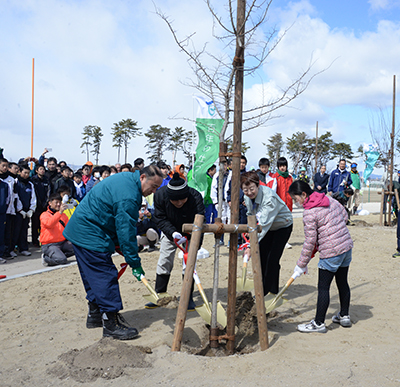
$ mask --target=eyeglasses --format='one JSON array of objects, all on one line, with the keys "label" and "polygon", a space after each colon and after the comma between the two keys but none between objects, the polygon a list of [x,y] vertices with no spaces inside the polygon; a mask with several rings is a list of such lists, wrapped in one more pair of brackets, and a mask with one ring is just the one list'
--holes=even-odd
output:
[{"label": "eyeglasses", "polygon": [[242,189],[243,193],[246,194],[251,192],[255,192],[257,190],[257,186],[255,185],[248,187]]}]

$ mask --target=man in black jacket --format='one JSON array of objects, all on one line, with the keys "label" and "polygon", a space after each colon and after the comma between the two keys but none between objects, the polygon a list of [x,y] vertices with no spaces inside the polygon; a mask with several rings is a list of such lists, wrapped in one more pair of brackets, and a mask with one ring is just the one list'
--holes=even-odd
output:
[{"label": "man in black jacket", "polygon": [[35,169],[36,175],[32,176],[31,180],[34,185],[37,203],[36,209],[31,219],[32,223],[32,243],[34,247],[39,247],[40,221],[40,216],[47,208],[51,187],[48,179],[45,175],[45,166],[36,163]]},{"label": "man in black jacket", "polygon": [[[190,234],[182,234],[182,225],[185,223],[193,223],[196,214],[204,215],[205,211],[204,202],[200,193],[194,189],[188,186],[186,181],[179,176],[176,172],[168,184],[157,191],[154,196],[154,205],[155,209],[154,216],[155,221],[162,232],[160,242],[160,256],[157,264],[155,289],[157,293],[166,292],[172,269],[173,269],[174,259],[177,247],[175,241],[179,244],[183,243],[185,237],[190,238]],[[188,310],[194,310],[195,305],[191,295],[189,303]],[[157,304],[149,303],[144,306],[149,309],[157,307]]]},{"label": "man in black jacket", "polygon": [[65,166],[61,168],[61,176],[56,182],[53,187],[55,193],[61,186],[65,186],[69,187],[70,191],[70,197],[76,199],[76,189],[73,181],[70,177],[71,173],[73,172],[71,168],[67,166]]}]

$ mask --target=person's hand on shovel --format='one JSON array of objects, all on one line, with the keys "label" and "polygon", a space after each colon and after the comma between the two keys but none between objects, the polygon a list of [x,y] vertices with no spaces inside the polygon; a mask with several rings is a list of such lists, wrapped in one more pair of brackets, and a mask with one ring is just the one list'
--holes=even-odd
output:
[{"label": "person's hand on shovel", "polygon": [[174,242],[178,245],[180,245],[186,242],[187,240],[188,239],[178,232],[174,232],[172,235],[173,239],[174,237]]},{"label": "person's hand on shovel", "polygon": [[247,260],[249,261],[251,257],[251,251],[250,247],[247,247],[244,251],[244,256],[248,255],[246,256],[248,257]]},{"label": "person's hand on shovel", "polygon": [[308,267],[306,266],[303,268],[302,268],[297,265],[296,266],[294,270],[294,274],[293,272],[292,278],[295,279],[299,277],[303,274],[307,274],[308,272]]},{"label": "person's hand on shovel", "polygon": [[145,273],[142,267],[143,266],[138,266],[140,267],[134,268],[132,269],[132,273],[139,282],[141,281],[141,276],[145,276]]}]

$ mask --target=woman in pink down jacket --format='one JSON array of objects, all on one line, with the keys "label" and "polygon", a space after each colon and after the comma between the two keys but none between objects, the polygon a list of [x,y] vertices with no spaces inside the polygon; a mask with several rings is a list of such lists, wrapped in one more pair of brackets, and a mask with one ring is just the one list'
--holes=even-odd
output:
[{"label": "woman in pink down jacket", "polygon": [[294,272],[296,278],[307,271],[307,266],[313,255],[314,247],[318,250],[320,259],[318,265],[319,270],[318,283],[318,295],[316,316],[310,323],[298,325],[297,329],[301,332],[318,332],[325,333],[327,329],[324,323],[330,300],[329,292],[331,283],[334,277],[338,288],[340,303],[340,312],[332,317],[332,321],[344,327],[351,327],[351,322],[349,314],[350,290],[347,279],[349,267],[352,257],[352,251],[353,243],[346,225],[348,217],[344,207],[337,201],[322,193],[314,192],[308,184],[302,181],[296,181],[289,187],[289,192],[296,206],[304,207],[303,219],[305,240],[301,254]]}]

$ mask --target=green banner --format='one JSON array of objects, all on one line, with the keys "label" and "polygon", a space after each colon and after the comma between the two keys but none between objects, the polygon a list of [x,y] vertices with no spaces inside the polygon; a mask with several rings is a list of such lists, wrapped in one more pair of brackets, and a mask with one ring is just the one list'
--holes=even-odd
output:
[{"label": "green banner", "polygon": [[196,118],[196,126],[198,134],[198,144],[196,150],[196,159],[192,171],[192,179],[188,183],[189,186],[204,194],[207,188],[207,178],[206,173],[209,168],[214,164],[218,157],[219,151],[219,135],[222,129],[224,121],[223,119],[214,119]]}]

